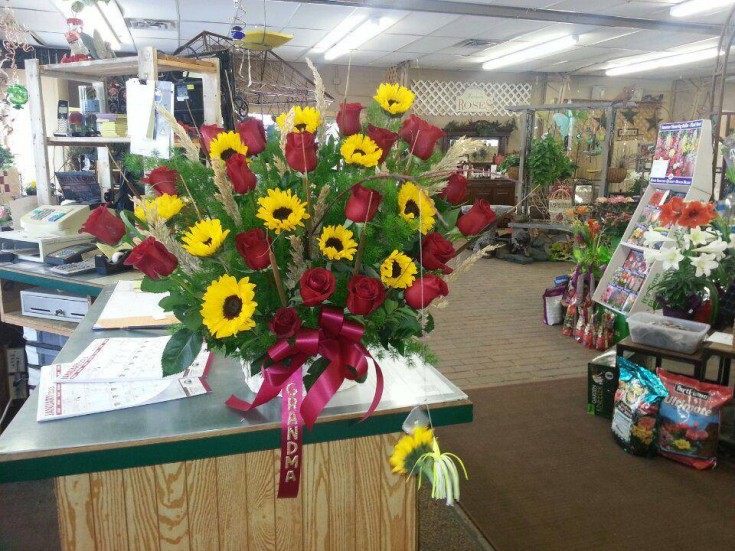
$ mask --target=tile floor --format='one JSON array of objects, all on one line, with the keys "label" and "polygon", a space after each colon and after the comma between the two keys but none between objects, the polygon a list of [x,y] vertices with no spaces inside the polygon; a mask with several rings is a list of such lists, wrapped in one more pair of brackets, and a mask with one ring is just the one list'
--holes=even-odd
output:
[{"label": "tile floor", "polygon": [[553,284],[553,278],[571,271],[571,264],[546,262],[523,265],[492,259],[480,259],[469,272],[450,284],[450,293],[447,308],[432,310],[436,323],[436,329],[425,340],[441,360],[436,367],[454,383],[463,389],[520,383],[585,375],[588,361],[600,353],[579,345],[572,338],[561,336],[561,326],[544,326],[542,319],[542,293]]}]

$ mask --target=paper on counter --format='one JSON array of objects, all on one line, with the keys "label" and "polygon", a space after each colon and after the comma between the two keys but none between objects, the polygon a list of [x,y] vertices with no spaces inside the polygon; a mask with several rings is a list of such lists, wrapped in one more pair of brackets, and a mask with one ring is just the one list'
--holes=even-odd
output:
[{"label": "paper on counter", "polygon": [[706,338],[706,341],[729,346],[733,346],[733,335],[721,332],[715,332]]},{"label": "paper on counter", "polygon": [[140,290],[140,280],[136,281],[119,281],[116,285],[111,296],[93,327],[95,329],[161,328],[176,323],[177,319],[173,314],[166,312],[158,305],[161,299],[169,295],[166,293],[148,293]]},{"label": "paper on counter", "polygon": [[[64,364],[52,364],[54,381],[74,383],[93,382],[146,381],[159,381],[164,379],[161,358],[165,347],[171,336],[148,338],[116,338],[94,339],[74,361]],[[193,377],[206,377],[208,368],[209,352],[203,348],[190,367],[183,372],[166,377],[165,380]]]},{"label": "paper on counter", "polygon": [[55,381],[55,366],[44,366],[41,371],[41,380],[37,390],[39,394],[37,416],[37,421],[41,422],[123,409],[195,396],[207,393],[211,391],[204,378],[194,377],[133,382],[123,381],[111,383],[107,382],[94,382],[71,384]]}]

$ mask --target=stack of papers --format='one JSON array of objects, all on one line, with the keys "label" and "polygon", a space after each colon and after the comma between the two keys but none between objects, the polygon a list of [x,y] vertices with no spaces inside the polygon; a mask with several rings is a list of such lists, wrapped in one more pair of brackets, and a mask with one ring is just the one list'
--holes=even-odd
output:
[{"label": "stack of papers", "polygon": [[206,379],[211,357],[207,350],[202,350],[190,367],[181,372],[164,378],[160,358],[170,336],[149,338],[95,339],[73,362],[42,367],[38,389],[39,395],[37,418],[39,422],[127,408],[200,395],[210,392]]},{"label": "stack of papers", "polygon": [[174,324],[178,321],[172,313],[164,311],[158,304],[162,298],[166,297],[169,293],[149,293],[140,291],[140,280],[136,281],[119,281],[116,285],[111,296],[93,327],[97,330],[114,329],[159,328]]}]

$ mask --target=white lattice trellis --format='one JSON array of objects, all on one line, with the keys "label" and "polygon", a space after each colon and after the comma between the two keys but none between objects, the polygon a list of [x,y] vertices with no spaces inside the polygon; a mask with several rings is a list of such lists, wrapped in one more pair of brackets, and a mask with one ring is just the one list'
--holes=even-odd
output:
[{"label": "white lattice trellis", "polygon": [[[520,114],[507,111],[507,106],[529,104],[530,100],[532,87],[531,83],[477,82],[472,82],[413,80],[412,89],[416,95],[413,109],[418,114],[435,116],[474,115],[519,116]],[[481,111],[457,111],[457,100],[468,88],[480,88],[493,100]]]}]

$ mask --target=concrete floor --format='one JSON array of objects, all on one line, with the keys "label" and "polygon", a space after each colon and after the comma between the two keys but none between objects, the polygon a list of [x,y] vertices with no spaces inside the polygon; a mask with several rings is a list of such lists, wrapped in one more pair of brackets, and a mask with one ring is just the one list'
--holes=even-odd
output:
[{"label": "concrete floor", "polygon": [[523,265],[492,259],[480,259],[473,268],[450,286],[449,302],[447,308],[431,310],[436,322],[436,329],[425,340],[441,360],[436,367],[454,383],[464,389],[582,376],[586,374],[587,362],[600,353],[588,349],[561,334],[561,326],[548,327],[543,324],[543,308],[542,295],[545,289],[552,286],[554,277],[571,271],[571,264],[546,262]]}]

